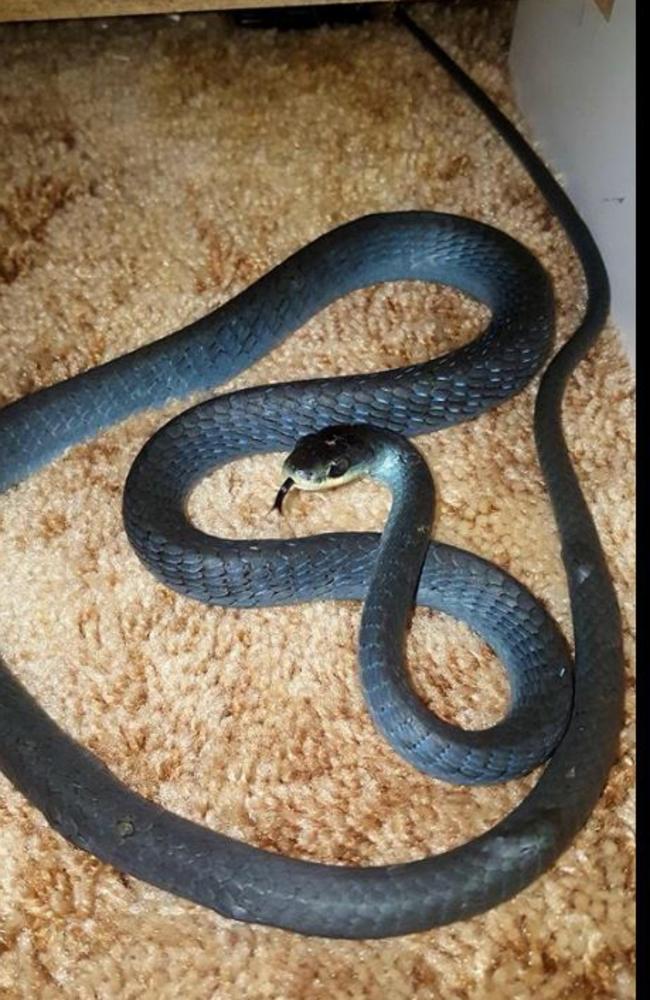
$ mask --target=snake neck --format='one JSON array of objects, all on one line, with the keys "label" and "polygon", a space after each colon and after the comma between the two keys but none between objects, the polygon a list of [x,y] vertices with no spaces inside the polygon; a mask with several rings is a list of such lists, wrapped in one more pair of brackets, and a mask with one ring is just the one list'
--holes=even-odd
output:
[{"label": "snake neck", "polygon": [[393,653],[401,657],[406,629],[413,606],[423,564],[430,540],[434,506],[434,486],[428,466],[419,451],[405,439],[386,431],[377,431],[373,436],[374,457],[369,469],[369,475],[390,489],[392,501],[365,601],[360,630],[360,646],[374,647],[376,642],[385,642]]}]

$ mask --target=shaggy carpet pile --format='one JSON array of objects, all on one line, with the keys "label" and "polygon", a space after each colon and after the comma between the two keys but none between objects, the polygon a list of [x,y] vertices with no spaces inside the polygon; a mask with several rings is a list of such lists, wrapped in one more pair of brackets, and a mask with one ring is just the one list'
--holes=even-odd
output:
[{"label": "shaggy carpet pile", "polygon": [[[297,247],[344,220],[378,210],[427,208],[469,215],[504,229],[537,253],[552,274],[559,307],[558,344],[576,328],[585,299],[580,267],[542,199],[496,135],[408,33],[385,18],[360,25],[301,32],[245,31],[220,14],[2,26],[0,30],[0,126],[0,405],[172,331],[223,302]],[[148,435],[188,401],[134,418],[70,452],[0,500],[0,647],[7,662],[52,716],[136,790],[193,819],[262,847],[304,858],[349,864],[391,863],[440,852],[484,830],[520,800],[536,776],[501,787],[457,789],[429,780],[399,760],[374,730],[357,687],[355,648],[359,608],[352,603],[241,611],[204,608],[160,587],[139,564],[121,529],[121,489],[130,464]],[[631,998],[634,994],[634,781],[633,702],[634,582],[633,375],[611,327],[572,379],[564,410],[568,439],[609,560],[622,607],[629,669],[627,717],[618,764],[588,825],[552,870],[514,900],[470,922],[383,942],[336,942],[237,924],[122,875],[71,846],[0,776],[0,996],[8,998],[150,998],[288,1000],[303,998],[518,998]],[[417,439],[434,472],[438,495],[435,535],[504,565],[545,602],[571,640],[571,621],[558,541],[531,435],[535,385],[477,422]],[[311,376],[367,371],[423,360],[472,339],[485,321],[485,310],[449,288],[397,283],[361,291],[330,307],[226,388]],[[378,486],[363,482],[325,495],[292,495],[283,521],[269,515],[282,455],[240,461],[208,478],[195,492],[191,508],[199,525],[234,538],[382,528],[389,496]],[[502,669],[488,648],[463,626],[437,613],[417,610],[408,642],[409,663],[422,699],[450,720],[480,728],[498,719],[508,697]],[[420,7],[417,15],[507,112],[516,115],[506,69],[512,3]]]}]

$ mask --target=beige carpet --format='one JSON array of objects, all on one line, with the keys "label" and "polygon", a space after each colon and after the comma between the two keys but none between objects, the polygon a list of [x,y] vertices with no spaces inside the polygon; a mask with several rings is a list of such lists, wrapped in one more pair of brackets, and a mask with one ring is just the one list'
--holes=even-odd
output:
[{"label": "beige carpet", "polygon": [[[536,191],[478,115],[410,36],[390,23],[300,34],[244,33],[217,14],[5,27],[1,31],[0,273],[1,403],[167,333],[222,302],[296,247],[339,222],[371,211],[418,207],[464,213],[504,228],[539,254],[556,282],[560,340],[574,330],[584,301],[580,270]],[[404,861],[444,850],[485,829],[520,799],[531,780],[476,790],[448,787],[417,774],[382,743],[364,711],[354,671],[358,607],[348,604],[251,611],[207,610],[157,586],[132,554],[121,528],[120,493],[130,462],[165,413],[142,415],[67,455],[0,501],[0,642],[3,655],[51,714],[136,789],[187,816],[255,844],[299,857],[357,864]],[[633,996],[633,678],[630,664],[627,723],[619,762],[588,826],[551,872],[510,903],[469,923],[381,942],[335,942],[237,924],[124,876],[70,846],[0,777],[0,996],[10,998],[406,998],[628,998]],[[439,497],[436,536],[494,559],[532,587],[570,636],[570,617],[557,540],[530,433],[534,387],[478,422],[418,440],[435,473]],[[472,338],[484,312],[448,289],[398,284],[360,292],[326,311],[233,384],[376,369],[421,360]],[[633,379],[614,330],[609,330],[574,376],[564,410],[570,442],[615,578],[623,611],[628,659],[633,655]],[[267,514],[279,476],[280,456],[247,460],[220,471],[198,489],[192,507],[201,525],[235,536],[381,527],[388,495],[367,483],[322,495],[295,495],[282,527]],[[496,658],[468,630],[438,614],[418,610],[409,640],[409,658],[421,696],[447,718],[480,727],[498,718],[508,692]],[[504,65],[512,5],[420,10],[420,17],[507,110],[514,111]]]}]

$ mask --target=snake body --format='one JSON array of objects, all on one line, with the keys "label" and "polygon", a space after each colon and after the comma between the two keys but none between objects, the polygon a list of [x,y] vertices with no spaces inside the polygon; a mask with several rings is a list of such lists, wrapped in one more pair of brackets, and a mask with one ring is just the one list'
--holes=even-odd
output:
[{"label": "snake body", "polygon": [[[623,676],[619,611],[600,543],[567,451],[560,423],[565,381],[601,331],[610,304],[606,271],[590,233],[542,162],[487,97],[403,12],[399,16],[482,108],[533,177],[567,230],[585,270],[589,300],[580,328],[545,370],[534,411],[536,442],[562,542],[574,626],[575,673],[557,626],[524,588],[497,567],[464,551],[430,542],[417,585],[417,602],[461,618],[491,644],[511,674],[512,711],[500,725],[481,733],[443,733],[443,753],[418,738],[418,707],[399,751],[425,770],[472,782],[500,780],[528,770],[555,750],[538,783],[518,807],[485,834],[444,854],[400,865],[353,868],[290,859],[246,845],[170,813],[131,791],[56,725],[0,661],[0,768],[67,839],[124,871],[237,919],[331,937],[368,938],[408,933],[470,917],[514,895],[550,866],[584,824],[597,801],[615,756],[622,715]],[[413,279],[449,283],[490,306],[491,320],[479,339],[441,358],[395,371],[256,387],[210,399],[171,421],[146,444],[129,473],[124,495],[124,523],[137,554],[159,579],[189,597],[213,604],[246,607],[328,598],[364,598],[381,562],[381,538],[369,533],[336,533],[286,541],[236,542],[207,536],[190,523],[184,510],[188,493],[207,471],[245,454],[286,450],[303,436],[333,424],[372,424],[394,434],[417,435],[473,418],[522,389],[545,363],[555,329],[553,298],[547,274],[531,254],[504,233],[470,220],[426,211],[367,216],[325,235],[306,246],[213,314],[149,346],[13,403],[0,412],[0,490],[19,483],[65,449],[138,411],[216,385],[240,371],[329,302],[357,288],[384,280]],[[360,660],[370,666],[366,693],[379,725],[386,693],[371,701],[385,674],[374,670],[391,638],[382,615],[388,584],[374,580],[380,610],[368,612],[371,627]],[[386,733],[396,746],[392,707],[400,688],[408,701],[409,687],[399,672],[388,701]]]}]

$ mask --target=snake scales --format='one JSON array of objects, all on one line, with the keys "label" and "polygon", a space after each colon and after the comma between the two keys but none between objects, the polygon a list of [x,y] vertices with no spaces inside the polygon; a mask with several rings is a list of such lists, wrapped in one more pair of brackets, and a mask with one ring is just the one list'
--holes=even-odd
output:
[{"label": "snake scales", "polygon": [[[565,382],[602,329],[609,306],[608,280],[601,257],[588,230],[545,166],[489,99],[402,10],[397,16],[434,55],[481,108],[527,169],[567,231],[583,265],[589,298],[581,325],[544,372],[536,402],[534,432],[559,532],[570,594],[575,640],[574,674],[557,627],[522,586],[491,564],[447,545],[429,543],[416,600],[462,618],[491,643],[509,670],[514,701],[510,715],[495,729],[458,738],[450,780],[492,781],[528,770],[555,750],[538,783],[519,806],[484,835],[441,855],[401,865],[353,868],[290,859],[251,847],[172,814],[132,792],[52,721],[0,660],[0,768],[65,838],[122,870],[239,920],[269,924],[308,934],[360,938],[403,934],[473,916],[513,896],[551,865],[589,817],[615,758],[622,715],[622,653],[618,606],[599,540],[567,452],[560,421]],[[372,534],[331,534],[282,542],[239,542],[208,538],[187,521],[184,506],[188,491],[208,471],[243,454],[292,448],[297,438],[332,424],[369,423],[410,436],[471,419],[522,389],[546,362],[554,332],[554,301],[546,273],[530,253],[499,231],[464,218],[427,212],[401,212],[358,219],[307,245],[213,314],[151,345],[8,405],[0,414],[0,490],[13,487],[65,449],[142,409],[219,384],[247,366],[325,305],[354,289],[384,280],[415,279],[449,283],[490,306],[491,320],[479,339],[442,358],[390,372],[257,387],[215,398],[175,418],[148,441],[130,472],[124,495],[124,525],[140,558],[169,586],[208,603],[245,607],[328,597],[364,597],[381,540]],[[500,755],[509,726],[517,738]]]}]

